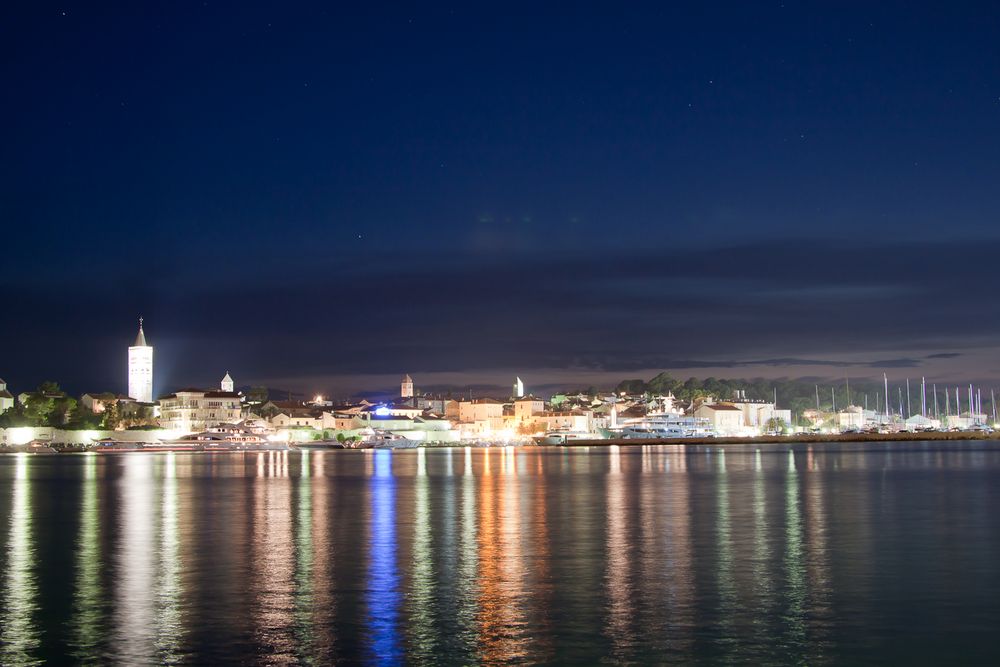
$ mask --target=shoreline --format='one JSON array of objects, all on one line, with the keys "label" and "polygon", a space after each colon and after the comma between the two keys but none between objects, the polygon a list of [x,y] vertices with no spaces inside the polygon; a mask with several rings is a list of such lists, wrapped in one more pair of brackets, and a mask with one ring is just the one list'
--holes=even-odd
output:
[{"label": "shoreline", "polygon": [[986,433],[971,431],[943,432],[925,432],[838,434],[795,434],[787,436],[719,437],[703,438],[629,439],[612,439],[570,440],[556,446],[569,447],[668,445],[713,445],[804,443],[855,443],[878,442],[998,440],[1000,440],[1000,433]]},{"label": "shoreline", "polygon": [[[630,439],[592,439],[570,440],[556,445],[537,445],[533,443],[514,443],[506,446],[529,447],[606,447],[613,446],[636,447],[652,445],[673,445],[692,446],[715,445],[790,444],[816,444],[947,441],[987,441],[1000,440],[1000,432],[986,433],[971,431],[952,432],[829,434],[798,434],[787,436],[720,437],[700,438]],[[37,451],[33,452],[18,448],[0,447],[0,454],[62,455],[67,454],[104,454],[145,453],[150,454],[171,452],[207,454],[254,453],[261,451],[333,451],[337,450],[354,451],[375,451],[376,448],[302,447],[293,445],[287,449],[247,450],[243,449],[177,450],[157,448],[144,451],[140,449],[96,452],[75,446],[63,447],[54,447],[54,452]],[[490,448],[472,443],[435,443],[416,447],[398,448],[402,451],[409,449],[430,449],[475,447]]]}]

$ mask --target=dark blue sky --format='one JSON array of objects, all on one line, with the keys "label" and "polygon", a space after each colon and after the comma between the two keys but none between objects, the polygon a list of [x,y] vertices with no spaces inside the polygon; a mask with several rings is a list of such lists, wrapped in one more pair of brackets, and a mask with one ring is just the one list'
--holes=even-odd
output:
[{"label": "dark blue sky", "polygon": [[4,247],[0,374],[17,390],[52,377],[79,391],[124,388],[124,354],[140,312],[157,352],[156,390],[214,382],[228,369],[238,382],[336,392],[391,386],[406,371],[421,385],[505,384],[515,371],[532,386],[605,382],[670,369],[678,375],[759,376],[927,375],[939,379],[1000,379],[1000,316],[992,305],[1000,231],[1000,8],[992,3],[691,3],[688,7],[621,4],[406,7],[203,3],[77,7],[40,2],[3,10],[0,29],[4,94],[0,202]]}]

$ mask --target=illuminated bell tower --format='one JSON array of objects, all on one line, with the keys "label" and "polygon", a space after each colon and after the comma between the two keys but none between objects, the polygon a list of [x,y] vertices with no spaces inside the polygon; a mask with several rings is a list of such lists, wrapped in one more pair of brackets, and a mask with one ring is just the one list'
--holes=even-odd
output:
[{"label": "illuminated bell tower", "polygon": [[140,402],[149,403],[153,402],[152,391],[153,353],[152,346],[147,345],[142,324],[144,320],[140,316],[138,334],[134,345],[128,348],[128,396]]},{"label": "illuminated bell tower", "polygon": [[222,380],[220,384],[221,391],[225,392],[234,393],[234,381],[231,377],[228,371],[225,376]]},{"label": "illuminated bell tower", "polygon": [[402,398],[409,398],[414,396],[413,380],[412,379],[407,373],[402,380],[400,394]]}]

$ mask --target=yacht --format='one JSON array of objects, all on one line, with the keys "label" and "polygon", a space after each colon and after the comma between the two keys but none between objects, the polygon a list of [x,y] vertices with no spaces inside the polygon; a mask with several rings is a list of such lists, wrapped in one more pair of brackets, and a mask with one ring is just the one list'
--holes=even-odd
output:
[{"label": "yacht", "polygon": [[715,437],[715,432],[707,419],[671,414],[650,414],[645,417],[627,420],[621,424],[617,432],[611,437],[619,437],[625,439],[655,439],[696,438]]},{"label": "yacht", "polygon": [[601,438],[598,434],[582,431],[573,431],[562,429],[556,429],[545,433],[544,435],[536,436],[532,438],[537,445],[545,446],[560,445],[568,444],[567,442],[579,440],[593,440]]},{"label": "yacht", "polygon": [[268,439],[266,428],[252,421],[216,425],[198,433],[189,434],[168,442],[167,445],[173,447],[195,447],[202,451],[235,451],[286,450],[290,449],[288,443],[283,441],[272,441]]},{"label": "yacht", "polygon": [[362,440],[358,443],[357,447],[362,448],[389,449],[402,449],[415,448],[419,446],[420,442],[388,431],[378,430],[374,430],[371,434],[365,435]]}]

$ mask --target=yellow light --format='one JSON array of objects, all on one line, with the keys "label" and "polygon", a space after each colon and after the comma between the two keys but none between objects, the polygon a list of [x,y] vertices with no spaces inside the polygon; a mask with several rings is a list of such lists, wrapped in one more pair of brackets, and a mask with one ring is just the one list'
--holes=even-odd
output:
[{"label": "yellow light", "polygon": [[8,428],[9,444],[14,445],[24,445],[34,439],[34,427],[14,427],[9,429]]}]

